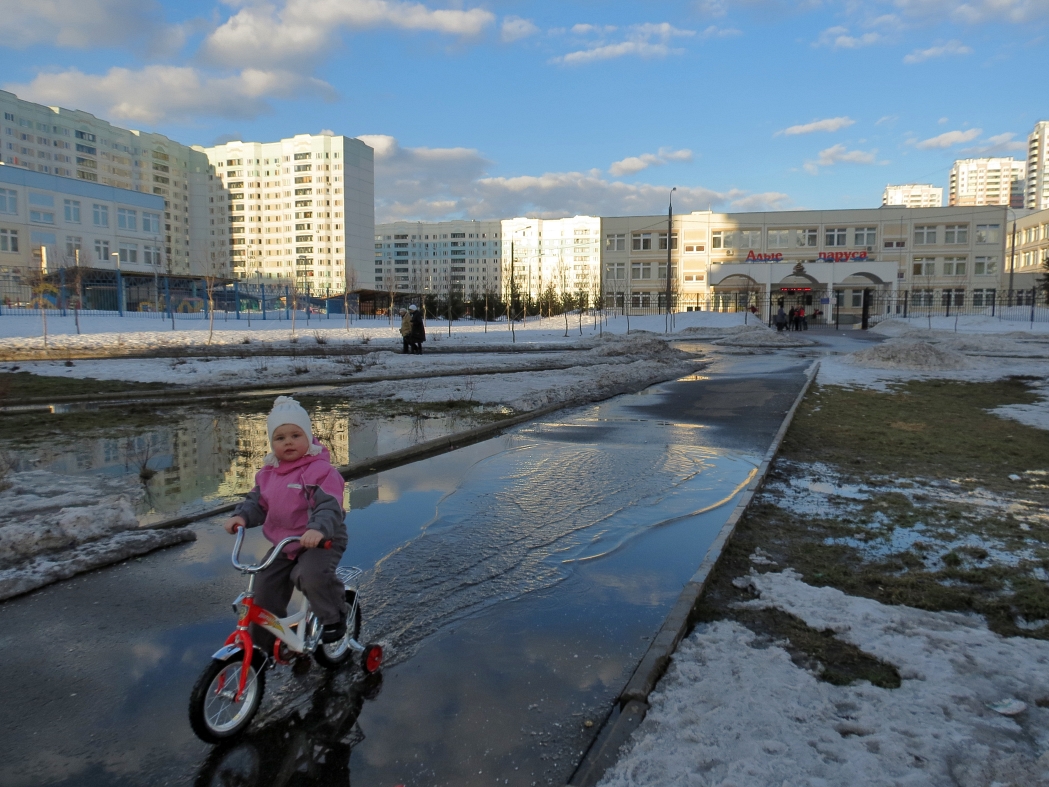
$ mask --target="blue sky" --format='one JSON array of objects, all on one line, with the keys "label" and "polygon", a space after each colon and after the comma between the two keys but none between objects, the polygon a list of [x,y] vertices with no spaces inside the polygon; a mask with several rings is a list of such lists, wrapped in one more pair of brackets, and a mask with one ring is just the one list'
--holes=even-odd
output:
[{"label": "blue sky", "polygon": [[263,141],[323,129],[363,138],[376,148],[377,219],[499,218],[512,215],[631,214],[664,211],[673,185],[677,211],[876,207],[886,183],[929,182],[944,186],[953,159],[980,155],[1024,155],[1026,136],[1037,121],[1049,118],[1043,71],[1049,49],[1049,0],[808,0],[653,0],[642,2],[555,1],[233,0],[224,3],[127,0],[0,0],[0,86],[30,100],[87,110],[116,124],[163,133],[186,144],[210,144],[232,138]]}]

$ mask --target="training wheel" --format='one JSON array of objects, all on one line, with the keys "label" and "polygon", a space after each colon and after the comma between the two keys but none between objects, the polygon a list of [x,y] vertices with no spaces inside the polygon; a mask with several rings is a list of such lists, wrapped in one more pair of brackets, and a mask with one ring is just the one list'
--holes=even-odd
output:
[{"label": "training wheel", "polygon": [[375,643],[366,645],[363,653],[361,662],[363,670],[367,674],[372,674],[378,671],[382,665],[383,657],[383,650],[381,646]]}]

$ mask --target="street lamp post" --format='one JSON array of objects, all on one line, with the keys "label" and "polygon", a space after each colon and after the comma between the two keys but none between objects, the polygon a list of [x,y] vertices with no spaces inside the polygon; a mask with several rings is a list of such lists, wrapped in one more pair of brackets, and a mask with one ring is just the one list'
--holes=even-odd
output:
[{"label": "street lamp post", "polygon": [[671,301],[672,289],[671,266],[672,234],[672,197],[676,187],[671,189],[669,200],[667,232],[667,257],[666,280],[666,332],[669,333],[671,328]]},{"label": "street lamp post", "polygon": [[[1016,238],[1016,216],[1014,211],[1011,235],[1010,260],[1009,281],[1009,306],[1013,306],[1014,288],[1015,252]],[[1006,221],[1008,224],[1008,215],[1011,209],[1006,207]]]},{"label": "street lamp post", "polygon": [[120,257],[118,252],[113,252],[109,255],[115,259],[117,294],[117,305],[118,315],[122,317],[124,310],[124,304],[122,278],[120,264]]}]

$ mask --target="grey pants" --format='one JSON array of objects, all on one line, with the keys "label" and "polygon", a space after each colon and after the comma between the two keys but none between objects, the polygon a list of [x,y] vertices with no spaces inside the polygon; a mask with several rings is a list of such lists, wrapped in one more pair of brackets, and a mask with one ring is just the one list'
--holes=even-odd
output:
[{"label": "grey pants", "polygon": [[[333,539],[332,547],[327,550],[321,548],[301,549],[294,560],[282,554],[266,569],[256,576],[255,591],[255,603],[279,617],[284,617],[294,588],[300,589],[306,596],[314,613],[322,625],[336,624],[344,615],[345,588],[334,573],[346,548],[348,537],[345,527],[341,527]],[[258,626],[253,626],[252,638],[268,656],[272,651],[275,636]]]}]

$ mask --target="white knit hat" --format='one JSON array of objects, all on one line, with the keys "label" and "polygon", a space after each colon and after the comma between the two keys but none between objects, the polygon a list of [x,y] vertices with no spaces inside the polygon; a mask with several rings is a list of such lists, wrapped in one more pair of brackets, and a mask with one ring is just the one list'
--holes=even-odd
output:
[{"label": "white knit hat", "polygon": [[313,437],[311,420],[308,414],[297,401],[290,397],[280,395],[275,401],[274,405],[267,418],[267,429],[269,441],[272,442],[274,432],[280,425],[292,424],[300,427],[305,433],[308,439],[312,443]]}]

